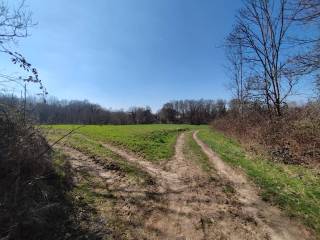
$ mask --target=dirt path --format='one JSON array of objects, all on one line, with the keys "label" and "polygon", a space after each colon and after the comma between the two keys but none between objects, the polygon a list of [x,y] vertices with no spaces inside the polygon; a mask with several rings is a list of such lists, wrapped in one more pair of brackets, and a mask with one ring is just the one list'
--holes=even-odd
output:
[{"label": "dirt path", "polygon": [[[186,179],[184,175],[188,167],[183,155],[183,149],[185,138],[185,134],[181,134],[178,138],[175,148],[175,155],[173,159],[167,163],[164,167],[167,173],[174,174],[175,178],[161,178],[157,179],[164,184],[166,189],[165,194],[162,200],[166,204],[165,211],[155,211],[146,223],[146,226],[159,229],[162,233],[162,237],[158,236],[154,239],[204,239],[205,234],[201,225],[201,215],[200,213],[196,215],[192,206],[194,201],[200,201],[200,199],[195,199],[196,196],[192,196],[191,187],[190,189],[191,182]],[[189,176],[192,176],[191,171]]]},{"label": "dirt path", "polygon": [[[175,149],[175,156],[162,167],[142,160],[132,154],[105,143],[105,147],[120,155],[129,161],[136,163],[146,171],[153,175],[161,186],[161,201],[157,203],[157,207],[153,208],[148,219],[145,219],[145,229],[156,229],[156,234],[151,234],[146,231],[146,239],[184,239],[188,240],[207,239],[305,239],[305,233],[300,231],[282,230],[282,228],[271,227],[264,222],[261,217],[257,217],[261,211],[254,205],[257,203],[256,194],[249,191],[245,185],[241,184],[240,191],[252,197],[251,201],[256,200],[252,205],[248,204],[249,199],[243,197],[242,193],[239,199],[237,195],[226,188],[227,185],[230,189],[239,188],[238,182],[244,183],[245,178],[231,170],[232,177],[229,177],[229,168],[221,161],[217,163],[213,162],[218,171],[216,175],[210,177],[201,170],[192,160],[193,156],[185,156],[184,152],[186,135],[183,133],[178,137]],[[279,217],[276,209],[265,204],[266,210],[271,217],[274,213]],[[194,136],[207,155],[209,149],[204,149],[196,135]],[[289,229],[298,230],[294,226]],[[209,159],[213,161],[211,154]],[[284,218],[277,218],[278,221]],[[274,218],[268,218],[274,220]]]},{"label": "dirt path", "polygon": [[[186,190],[187,191],[190,183],[186,182],[182,174],[187,170],[182,151],[184,145],[185,135],[181,134],[177,140],[176,147],[176,153],[173,159],[164,166],[157,165],[150,162],[145,161],[134,155],[111,145],[107,144],[103,144],[105,147],[121,156],[129,161],[137,164],[155,178],[160,187],[158,193],[161,194],[161,199],[154,207],[149,217],[145,219],[146,239],[204,239],[204,233],[201,227],[201,216],[194,217],[193,210],[187,203],[193,201],[192,196],[187,196]],[[148,232],[148,228],[157,231]]]},{"label": "dirt path", "polygon": [[[147,172],[155,179],[155,186],[139,186],[127,181],[125,176],[105,168],[79,151],[65,147],[61,149],[71,155],[71,163],[74,169],[80,169],[80,179],[85,172],[99,179],[98,187],[92,187],[92,191],[104,197],[94,207],[108,223],[110,215],[117,215],[117,220],[113,225],[115,233],[113,238],[106,237],[102,239],[152,239],[177,240],[244,239],[248,240],[255,239],[306,239],[307,233],[303,227],[282,216],[279,210],[268,205],[259,199],[256,189],[248,183],[245,177],[228,166],[222,161],[204,144],[198,139],[196,133],[192,136],[208,157],[217,171],[209,174],[201,169],[194,161],[198,156],[191,151],[186,144],[187,135],[183,133],[178,137],[175,148],[175,156],[163,165],[155,164],[144,160],[129,152],[109,144],[103,144],[103,146],[119,155],[123,158]],[[112,211],[108,210],[110,203],[109,195],[112,195]]]},{"label": "dirt path", "polygon": [[197,132],[194,132],[193,137],[196,142],[214,165],[221,177],[231,181],[234,185],[239,197],[239,201],[243,204],[243,210],[254,217],[255,221],[269,233],[270,239],[282,239],[291,240],[310,239],[311,237],[309,232],[302,225],[297,223],[285,216],[281,212],[278,208],[268,205],[266,202],[262,201],[258,195],[258,189],[249,182],[244,174],[233,169],[222,160],[205,144],[197,137]]},{"label": "dirt path", "polygon": [[76,190],[75,198],[79,199],[90,206],[90,210],[81,209],[80,215],[85,217],[84,221],[81,221],[82,228],[87,230],[87,232],[92,232],[100,238],[84,236],[81,238],[77,235],[65,239],[109,240],[146,239],[140,237],[157,234],[159,230],[150,228],[146,229],[143,220],[149,212],[156,208],[160,208],[159,198],[160,190],[156,185],[140,185],[131,179],[128,179],[124,173],[118,170],[114,170],[110,169],[107,159],[100,159],[94,158],[74,148],[63,145],[59,145],[55,147],[66,154],[68,163],[71,165],[73,182],[76,189],[84,189],[83,193]]},{"label": "dirt path", "polygon": [[69,161],[73,169],[74,170],[78,172],[84,172],[91,175],[97,176],[106,180],[111,179],[115,180],[121,177],[115,172],[117,171],[106,171],[103,166],[103,165],[99,164],[91,158],[88,156],[73,148],[61,145],[57,145],[59,146],[57,148],[61,150],[69,156]]},{"label": "dirt path", "polygon": [[172,183],[178,183],[179,181],[177,174],[163,170],[160,165],[157,165],[150,162],[144,160],[139,157],[134,155],[134,154],[114,146],[106,143],[102,143],[103,146],[117,154],[128,161],[138,165],[139,167],[143,169],[147,172],[153,177],[157,179],[157,183],[162,187],[161,191],[165,191],[169,182]]}]

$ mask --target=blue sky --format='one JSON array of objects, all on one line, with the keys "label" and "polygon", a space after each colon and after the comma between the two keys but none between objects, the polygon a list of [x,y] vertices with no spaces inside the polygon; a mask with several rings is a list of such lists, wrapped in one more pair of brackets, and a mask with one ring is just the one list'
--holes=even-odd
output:
[{"label": "blue sky", "polygon": [[[43,80],[50,94],[61,99],[87,99],[108,108],[119,109],[126,109],[132,106],[151,106],[153,110],[157,110],[165,102],[176,99],[223,98],[227,99],[231,97],[226,87],[228,79],[224,65],[226,60],[221,45],[232,27],[236,10],[241,6],[241,0],[101,0],[57,0],[53,1],[33,0],[27,0],[27,4],[33,12],[33,19],[39,24],[31,30],[31,37],[21,40],[17,47],[38,69]],[[8,63],[3,65],[12,71],[12,66]]]}]

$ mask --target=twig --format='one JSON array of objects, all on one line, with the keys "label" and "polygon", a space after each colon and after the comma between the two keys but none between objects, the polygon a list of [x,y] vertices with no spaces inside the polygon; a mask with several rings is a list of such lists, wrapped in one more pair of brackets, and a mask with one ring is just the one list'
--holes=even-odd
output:
[{"label": "twig", "polygon": [[40,154],[38,155],[36,159],[39,159],[40,158],[51,149],[52,149],[52,147],[56,145],[58,143],[65,138],[70,135],[77,130],[85,126],[83,125],[80,126],[72,130],[57,140],[52,144],[50,145],[48,145],[47,149]]}]

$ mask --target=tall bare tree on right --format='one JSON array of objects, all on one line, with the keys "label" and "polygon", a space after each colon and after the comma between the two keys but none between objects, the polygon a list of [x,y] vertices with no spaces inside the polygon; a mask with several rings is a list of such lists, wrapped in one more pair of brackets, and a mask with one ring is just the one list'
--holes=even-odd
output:
[{"label": "tall bare tree on right", "polygon": [[290,61],[296,53],[293,49],[295,45],[290,41],[291,37],[291,30],[294,28],[295,20],[302,10],[301,4],[294,5],[288,0],[245,0],[243,8],[238,12],[236,25],[228,37],[228,46],[239,48],[240,43],[243,54],[243,60],[250,68],[251,72],[251,91],[253,96],[259,95],[263,96],[265,101],[273,115],[281,116],[283,107],[286,103],[286,100],[293,92],[294,87],[298,81],[297,75],[293,74],[289,67]]}]

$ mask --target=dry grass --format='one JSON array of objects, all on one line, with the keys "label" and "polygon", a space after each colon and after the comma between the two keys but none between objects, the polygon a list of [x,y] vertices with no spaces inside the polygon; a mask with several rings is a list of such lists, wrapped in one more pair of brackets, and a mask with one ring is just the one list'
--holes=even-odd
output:
[{"label": "dry grass", "polygon": [[267,153],[273,160],[289,164],[304,164],[308,165],[319,166],[320,162],[320,103],[310,103],[302,107],[292,107],[287,109],[282,117],[270,119],[267,113],[251,110],[247,111],[242,118],[232,112],[223,118],[221,118],[212,123],[215,128],[233,137],[235,137],[254,151]]}]

